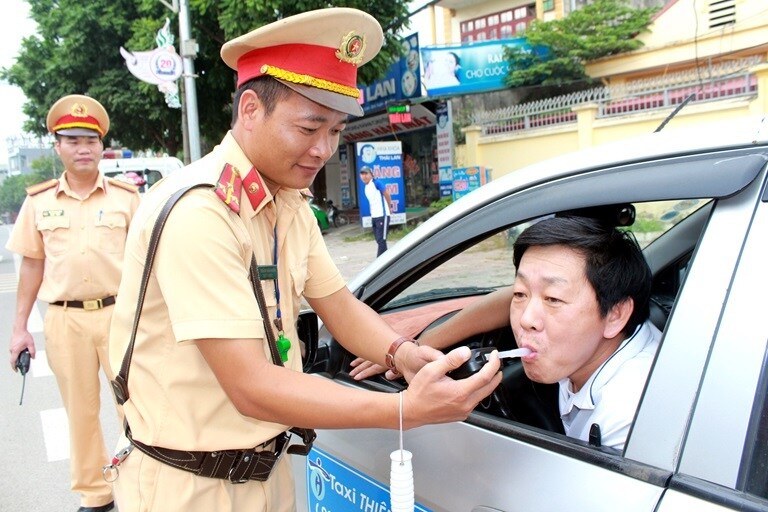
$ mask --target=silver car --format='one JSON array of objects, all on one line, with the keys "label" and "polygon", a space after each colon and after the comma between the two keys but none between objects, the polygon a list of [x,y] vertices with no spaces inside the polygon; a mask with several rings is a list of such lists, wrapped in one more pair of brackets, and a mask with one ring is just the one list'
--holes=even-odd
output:
[{"label": "silver car", "polygon": [[[674,131],[675,121],[658,133],[556,158],[516,171],[477,190],[443,210],[399,242],[348,284],[352,291],[404,334],[419,335],[487,292],[513,283],[512,249],[515,237],[527,224],[542,217],[573,210],[626,223],[627,214],[635,217],[628,229],[635,232],[654,275],[652,320],[664,333],[623,453],[564,436],[558,426],[557,395],[551,387],[527,381],[518,361],[505,363],[503,384],[463,422],[417,428],[404,433],[403,445],[412,452],[417,511],[609,511],[768,510],[768,299],[768,174],[768,121],[743,118],[736,123]],[[364,429],[321,431],[310,456],[294,460],[300,509],[318,512],[389,510],[390,453],[399,447],[398,431]],[[380,376],[357,383],[347,375],[352,357],[309,312],[301,321],[307,348],[305,371],[345,385],[395,393],[406,385],[403,381],[390,382]],[[510,329],[500,329],[462,341],[471,347],[494,346],[502,350],[516,347]]]}]

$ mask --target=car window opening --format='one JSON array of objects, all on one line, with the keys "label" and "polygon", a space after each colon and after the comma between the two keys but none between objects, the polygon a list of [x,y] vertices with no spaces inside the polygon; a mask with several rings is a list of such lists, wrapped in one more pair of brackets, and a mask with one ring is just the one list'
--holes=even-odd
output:
[{"label": "car window opening", "polygon": [[[594,206],[558,212],[509,226],[459,252],[412,283],[379,311],[399,332],[416,337],[437,326],[480,297],[492,291],[510,286],[514,281],[515,270],[512,264],[512,250],[518,235],[527,227],[545,218],[556,216],[584,216],[598,219],[608,225],[631,231],[647,255],[650,247],[668,233],[675,239],[672,229],[694,213],[712,204],[709,199],[687,199],[634,204],[625,203]],[[555,433],[564,434],[558,403],[558,384],[543,384],[532,381],[527,377],[520,359],[504,361],[502,383],[492,395],[478,405],[477,411]],[[674,302],[683,280],[694,248],[682,244],[676,259],[663,268],[655,268],[650,303],[650,320],[662,333],[672,311]],[[509,326],[465,339],[454,346],[465,345],[474,348],[493,346],[501,351],[518,348],[511,330]],[[599,446],[598,428],[594,429],[593,446]],[[482,269],[472,273],[467,269]],[[664,240],[667,245],[677,245]]]}]

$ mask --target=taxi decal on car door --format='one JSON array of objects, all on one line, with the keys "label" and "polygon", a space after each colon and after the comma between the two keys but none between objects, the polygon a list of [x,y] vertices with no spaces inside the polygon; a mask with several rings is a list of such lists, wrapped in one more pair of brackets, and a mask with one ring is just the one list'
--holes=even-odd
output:
[{"label": "taxi decal on car door", "polygon": [[[313,448],[307,456],[307,490],[308,510],[312,512],[337,512],[353,510],[358,510],[368,512],[386,512],[390,510],[390,494],[387,486],[353,469],[334,457],[319,449]],[[417,503],[413,509],[417,512],[432,512]]]}]

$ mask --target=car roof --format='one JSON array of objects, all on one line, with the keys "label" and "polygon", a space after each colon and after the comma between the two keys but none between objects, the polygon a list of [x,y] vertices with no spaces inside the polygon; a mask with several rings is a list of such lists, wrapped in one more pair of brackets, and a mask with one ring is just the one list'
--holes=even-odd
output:
[{"label": "car roof", "polygon": [[682,156],[724,150],[768,145],[768,116],[752,116],[706,124],[677,128],[670,125],[662,131],[621,140],[562,155],[535,163],[515,171],[489,183],[468,194],[433,216],[375,260],[349,282],[349,287],[353,290],[386,267],[400,255],[410,250],[424,239],[467,213],[519,190],[567,176],[584,173],[594,170],[675,156]]}]

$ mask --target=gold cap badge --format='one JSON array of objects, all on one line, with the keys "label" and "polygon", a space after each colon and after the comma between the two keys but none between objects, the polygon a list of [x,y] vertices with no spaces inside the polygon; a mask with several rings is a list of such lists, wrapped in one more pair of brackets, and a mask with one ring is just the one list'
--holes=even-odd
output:
[{"label": "gold cap badge", "polygon": [[74,103],[71,108],[71,115],[77,117],[87,117],[88,113],[87,112],[87,108],[81,103]]},{"label": "gold cap badge", "polygon": [[352,31],[342,38],[341,44],[335,54],[340,61],[347,62],[356,65],[360,64],[363,60],[366,44],[365,38],[363,36]]}]

